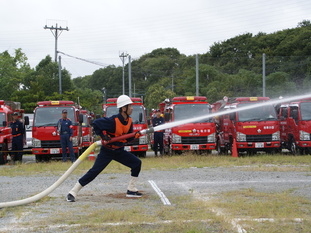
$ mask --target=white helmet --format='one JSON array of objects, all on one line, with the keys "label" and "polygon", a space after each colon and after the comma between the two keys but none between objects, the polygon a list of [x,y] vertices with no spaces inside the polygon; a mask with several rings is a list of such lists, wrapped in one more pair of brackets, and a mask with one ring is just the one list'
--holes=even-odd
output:
[{"label": "white helmet", "polygon": [[133,103],[129,96],[125,95],[122,95],[118,97],[117,102],[117,108],[120,108]]}]

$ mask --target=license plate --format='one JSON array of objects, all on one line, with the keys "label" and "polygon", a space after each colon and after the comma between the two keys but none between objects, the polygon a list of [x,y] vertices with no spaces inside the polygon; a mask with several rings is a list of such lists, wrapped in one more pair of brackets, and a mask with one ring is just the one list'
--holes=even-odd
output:
[{"label": "license plate", "polygon": [[190,150],[199,150],[199,145],[190,145]]},{"label": "license plate", "polygon": [[255,143],[255,148],[264,148],[264,143]]},{"label": "license plate", "polygon": [[50,149],[50,154],[59,154],[60,153],[60,149]]},{"label": "license plate", "polygon": [[131,151],[131,147],[129,146],[125,146],[124,149],[126,151]]}]

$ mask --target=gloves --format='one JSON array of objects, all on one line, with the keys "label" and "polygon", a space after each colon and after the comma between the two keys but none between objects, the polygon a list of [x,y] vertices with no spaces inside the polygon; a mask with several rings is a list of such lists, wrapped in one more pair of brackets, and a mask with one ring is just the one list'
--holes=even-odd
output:
[{"label": "gloves", "polygon": [[140,137],[142,135],[138,130],[135,134],[134,138],[136,139]]},{"label": "gloves", "polygon": [[103,134],[102,139],[102,140],[107,142],[111,140],[111,138],[107,133],[106,131],[102,131]]}]

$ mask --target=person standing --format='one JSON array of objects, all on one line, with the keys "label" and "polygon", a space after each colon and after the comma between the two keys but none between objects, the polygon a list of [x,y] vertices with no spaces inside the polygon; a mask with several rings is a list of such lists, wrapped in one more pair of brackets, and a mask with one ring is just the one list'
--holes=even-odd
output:
[{"label": "person standing", "polygon": [[72,163],[73,162],[75,161],[75,157],[73,147],[72,140],[73,130],[72,121],[68,118],[67,117],[67,111],[68,110],[64,109],[62,111],[62,118],[60,118],[57,124],[57,129],[58,133],[60,136],[60,140],[62,151],[62,161],[65,162],[67,161],[67,147],[68,147],[70,155],[70,159]]},{"label": "person standing", "polygon": [[13,115],[13,120],[10,124],[10,126],[12,130],[12,150],[11,155],[13,162],[18,161],[22,162],[23,152],[23,136],[25,132],[23,124],[20,120],[19,118],[19,114],[18,112],[14,112]]},{"label": "person standing", "polygon": [[[163,155],[163,130],[159,131],[154,132],[154,143],[153,147],[155,154],[155,156],[157,156],[158,148],[159,146],[160,155]],[[155,116],[152,120],[152,124],[154,128],[155,127],[157,126],[165,123],[164,119],[161,115],[161,113],[160,109],[157,109],[156,112],[156,118]]]},{"label": "person standing", "polygon": [[67,195],[66,200],[69,202],[75,202],[78,192],[85,186],[96,178],[106,167],[112,160],[114,160],[130,168],[131,168],[131,177],[127,188],[126,197],[141,197],[142,195],[135,186],[141,169],[141,160],[130,152],[124,150],[124,144],[140,136],[139,132],[136,133],[134,138],[131,138],[110,143],[107,144],[111,138],[116,137],[133,132],[133,126],[132,119],[130,116],[133,110],[132,105],[132,100],[126,95],[120,95],[117,100],[117,108],[119,109],[119,113],[108,118],[106,117],[96,119],[93,123],[93,128],[96,134],[100,136],[102,140],[102,145],[99,153],[92,167],[85,175],[81,177]]}]

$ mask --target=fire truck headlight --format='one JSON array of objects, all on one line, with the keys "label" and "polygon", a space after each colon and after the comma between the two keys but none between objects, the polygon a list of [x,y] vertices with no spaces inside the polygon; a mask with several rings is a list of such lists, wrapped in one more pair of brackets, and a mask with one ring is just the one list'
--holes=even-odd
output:
[{"label": "fire truck headlight", "polygon": [[278,131],[272,134],[272,141],[279,141],[280,139],[280,131]]},{"label": "fire truck headlight", "polygon": [[172,143],[181,143],[181,136],[180,136],[176,134],[172,134]]},{"label": "fire truck headlight", "polygon": [[32,138],[32,143],[33,147],[38,147],[36,148],[41,147],[41,140],[35,139],[37,138]]},{"label": "fire truck headlight", "polygon": [[72,137],[72,142],[73,146],[78,146],[78,137],[76,136],[74,137]]},{"label": "fire truck headlight", "polygon": [[139,144],[148,144],[148,139],[147,135],[141,135],[143,136],[139,137]]},{"label": "fire truck headlight", "polygon": [[240,133],[242,132],[237,132],[237,141],[243,142],[241,141],[246,141],[246,134]]},{"label": "fire truck headlight", "polygon": [[216,141],[215,138],[215,133],[213,133],[207,136],[207,142],[215,142]]},{"label": "fire truck headlight", "polygon": [[304,131],[300,130],[299,132],[300,138],[300,140],[307,141],[311,140],[310,139],[310,134]]}]

